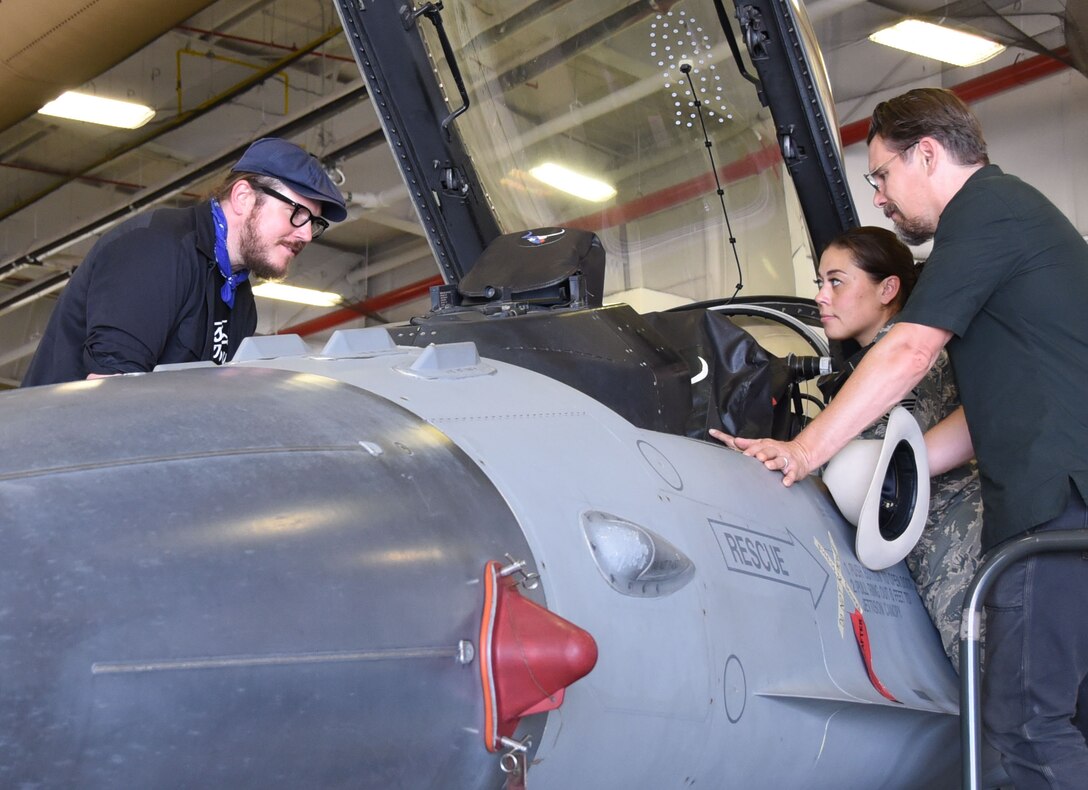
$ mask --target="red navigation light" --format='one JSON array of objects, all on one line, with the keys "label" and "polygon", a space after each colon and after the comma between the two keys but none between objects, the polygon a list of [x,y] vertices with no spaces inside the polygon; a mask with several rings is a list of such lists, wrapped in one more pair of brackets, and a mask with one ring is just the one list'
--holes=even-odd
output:
[{"label": "red navigation light", "polygon": [[521,595],[514,580],[500,575],[501,564],[493,560],[485,566],[485,598],[480,637],[480,663],[485,703],[485,744],[492,753],[502,747],[501,739],[512,737],[521,717],[557,708],[562,704],[565,688],[590,672],[597,661],[597,645],[589,633]]}]

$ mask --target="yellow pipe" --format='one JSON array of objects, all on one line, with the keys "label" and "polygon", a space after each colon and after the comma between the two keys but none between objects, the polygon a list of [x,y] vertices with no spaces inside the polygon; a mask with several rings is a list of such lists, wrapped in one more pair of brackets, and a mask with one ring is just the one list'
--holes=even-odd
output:
[{"label": "yellow pipe", "polygon": [[[188,55],[232,64],[252,69],[260,72],[264,67],[260,65],[255,65],[242,60],[216,54],[210,51],[201,52],[185,47],[176,52],[176,63],[177,77],[176,81],[177,101],[177,112],[179,116],[183,115],[182,55]],[[283,114],[287,116],[289,105],[289,76],[286,72],[272,77],[275,79],[282,79],[284,84],[284,105]],[[207,100],[213,102],[220,97],[229,93],[233,90],[234,86]]]}]

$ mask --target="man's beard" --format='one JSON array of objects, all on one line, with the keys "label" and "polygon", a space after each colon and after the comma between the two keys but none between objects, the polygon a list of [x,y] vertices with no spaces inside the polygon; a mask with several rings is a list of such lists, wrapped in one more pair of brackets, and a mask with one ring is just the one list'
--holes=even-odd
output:
[{"label": "man's beard", "polygon": [[[250,213],[243,226],[239,243],[242,267],[248,270],[252,276],[265,280],[282,280],[286,275],[286,266],[282,271],[277,267],[269,254],[270,249],[274,248],[279,242],[265,243],[262,239],[257,228],[260,211],[256,210]],[[297,254],[305,246],[303,242],[295,241],[286,244]]]},{"label": "man's beard", "polygon": [[893,219],[893,225],[896,232],[901,241],[910,246],[917,246],[929,241],[935,233],[935,228],[929,225],[924,219],[909,219],[903,216],[895,204],[889,203],[884,208],[885,217],[891,219],[893,214],[897,214],[901,219],[897,221]]}]

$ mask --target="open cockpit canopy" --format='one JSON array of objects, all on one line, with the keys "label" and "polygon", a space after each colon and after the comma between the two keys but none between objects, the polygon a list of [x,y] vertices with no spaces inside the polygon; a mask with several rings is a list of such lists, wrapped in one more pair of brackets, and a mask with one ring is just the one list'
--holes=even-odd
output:
[{"label": "open cockpit canopy", "polygon": [[406,4],[379,0],[338,0],[339,9],[376,107],[447,282],[458,283],[489,242],[503,233],[545,227],[583,228],[597,233],[606,250],[605,298],[649,310],[710,299],[761,294],[811,296],[813,252],[857,220],[842,177],[838,130],[822,61],[800,0],[710,1],[603,0],[596,2],[480,0]]}]

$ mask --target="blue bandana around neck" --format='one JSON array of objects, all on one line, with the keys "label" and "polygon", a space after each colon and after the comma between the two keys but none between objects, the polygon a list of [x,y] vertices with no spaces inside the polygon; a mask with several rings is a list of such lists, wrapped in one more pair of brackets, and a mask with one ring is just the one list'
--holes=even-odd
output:
[{"label": "blue bandana around neck", "polygon": [[211,199],[211,210],[216,233],[215,246],[215,257],[220,272],[225,279],[220,291],[221,298],[229,308],[233,308],[235,297],[235,290],[240,283],[248,279],[249,273],[246,269],[235,273],[231,271],[231,265],[227,245],[227,228],[226,219],[221,207],[216,199]]}]

